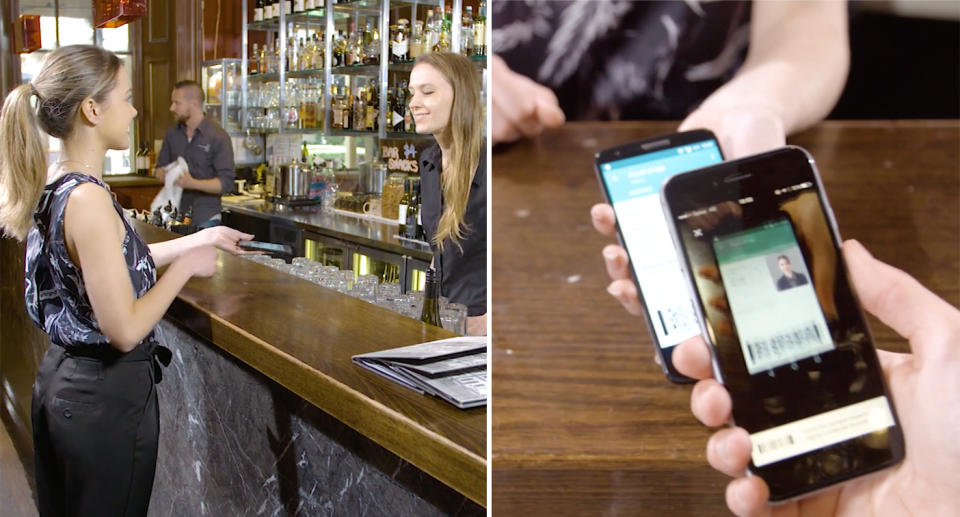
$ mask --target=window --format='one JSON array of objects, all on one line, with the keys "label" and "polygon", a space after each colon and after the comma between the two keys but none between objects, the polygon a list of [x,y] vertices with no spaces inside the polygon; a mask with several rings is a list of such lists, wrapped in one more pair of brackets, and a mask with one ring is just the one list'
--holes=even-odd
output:
[{"label": "window", "polygon": [[[92,22],[93,11],[90,0],[47,0],[43,6],[21,6],[21,14],[37,14],[41,16],[41,49],[32,53],[21,55],[21,80],[25,82],[30,80],[39,72],[43,60],[49,52],[61,46],[77,44],[96,44],[117,54],[123,62],[125,73],[132,74],[132,59],[130,48],[128,25],[110,29],[94,29]],[[105,160],[104,175],[132,174],[131,151],[134,145],[135,124],[131,122],[130,135],[130,147],[125,150],[108,150]],[[48,136],[47,147],[48,164],[59,160],[60,150],[60,140]]]}]

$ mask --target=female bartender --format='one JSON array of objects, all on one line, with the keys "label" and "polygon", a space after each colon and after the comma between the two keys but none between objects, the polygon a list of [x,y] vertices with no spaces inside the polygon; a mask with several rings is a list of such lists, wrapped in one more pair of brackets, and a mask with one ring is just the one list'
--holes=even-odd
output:
[{"label": "female bartender", "polygon": [[410,106],[417,132],[432,134],[436,142],[421,154],[420,164],[423,227],[434,253],[433,264],[441,280],[441,294],[453,302],[464,304],[468,309],[468,334],[483,336],[486,332],[486,264],[487,238],[486,215],[486,160],[482,131],[484,117],[481,101],[479,71],[469,59],[455,53],[431,53],[418,58],[410,76]]}]

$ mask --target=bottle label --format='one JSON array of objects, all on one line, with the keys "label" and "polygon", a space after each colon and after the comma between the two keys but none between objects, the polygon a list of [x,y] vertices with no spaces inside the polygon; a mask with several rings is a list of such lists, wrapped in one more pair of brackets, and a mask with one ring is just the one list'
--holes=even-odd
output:
[{"label": "bottle label", "polygon": [[407,205],[401,204],[398,208],[398,223],[402,224],[406,224],[406,219]]},{"label": "bottle label", "polygon": [[304,0],[296,0],[295,3],[294,9],[297,11],[302,11],[305,9],[305,5]]},{"label": "bottle label", "polygon": [[314,0],[306,0],[305,5],[305,9],[310,10],[312,10],[316,8],[316,4]]},{"label": "bottle label", "polygon": [[292,0],[286,0],[285,3],[285,14],[292,14]]},{"label": "bottle label", "polygon": [[262,7],[258,7],[254,9],[254,14],[253,18],[255,22],[258,22],[263,20],[263,11],[264,11]]},{"label": "bottle label", "polygon": [[409,41],[405,39],[401,42],[393,41],[391,46],[392,54],[398,58],[407,56],[409,46],[408,42]]}]

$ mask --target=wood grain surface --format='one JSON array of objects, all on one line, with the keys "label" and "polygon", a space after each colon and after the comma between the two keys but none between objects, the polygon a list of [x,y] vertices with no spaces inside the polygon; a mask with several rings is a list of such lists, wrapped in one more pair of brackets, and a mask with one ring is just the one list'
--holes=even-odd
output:
[{"label": "wood grain surface", "polygon": [[[419,394],[351,363],[353,355],[451,337],[452,333],[247,260],[220,251],[217,272],[212,278],[195,278],[188,282],[166,315],[201,337],[207,339],[310,402],[481,505],[486,505],[486,408],[461,410],[439,399]],[[137,230],[149,243],[169,239],[175,235],[144,223],[137,223]]]},{"label": "wood grain surface", "polygon": [[[493,250],[492,509],[495,515],[729,515],[722,499],[727,478],[708,467],[703,450],[710,432],[689,414],[689,386],[669,384],[654,361],[651,341],[642,319],[629,316],[605,290],[608,281],[600,252],[612,240],[593,231],[588,209],[603,198],[593,170],[593,154],[607,147],[674,131],[676,122],[572,123],[531,140],[493,151]],[[957,121],[833,122],[826,122],[788,140],[809,150],[818,164],[843,238],[858,238],[876,257],[907,271],[955,306],[960,304],[960,125]],[[870,325],[880,348],[907,351],[905,342],[873,318]]]}]

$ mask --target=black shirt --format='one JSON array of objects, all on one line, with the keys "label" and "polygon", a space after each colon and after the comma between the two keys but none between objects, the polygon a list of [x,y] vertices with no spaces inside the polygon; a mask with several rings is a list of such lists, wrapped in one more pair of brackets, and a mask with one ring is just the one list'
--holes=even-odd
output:
[{"label": "black shirt", "polygon": [[[228,134],[215,122],[205,117],[195,131],[192,140],[187,140],[185,124],[179,123],[167,129],[157,161],[157,166],[165,166],[175,161],[182,156],[187,163],[190,175],[197,179],[205,179],[218,178],[221,183],[221,193],[228,193],[233,191],[235,175],[232,143]],[[184,189],[179,208],[182,213],[192,208],[192,220],[199,224],[221,213],[220,195],[189,189]]]},{"label": "black shirt", "polygon": [[434,264],[441,276],[441,294],[450,300],[467,306],[469,317],[486,314],[487,288],[486,263],[487,251],[487,198],[485,145],[481,147],[480,159],[471,186],[464,218],[465,227],[464,238],[459,241],[460,247],[447,238],[442,252],[432,243],[443,209],[443,197],[440,179],[442,165],[440,147],[435,144],[422,152],[419,160],[421,181],[421,214],[424,231],[434,253]]},{"label": "black shirt", "polygon": [[493,51],[502,57],[512,70],[553,89],[568,120],[593,120],[682,119],[735,73],[745,58],[749,38],[750,2],[693,2],[665,1],[651,2],[568,0],[544,2],[493,2]]}]

